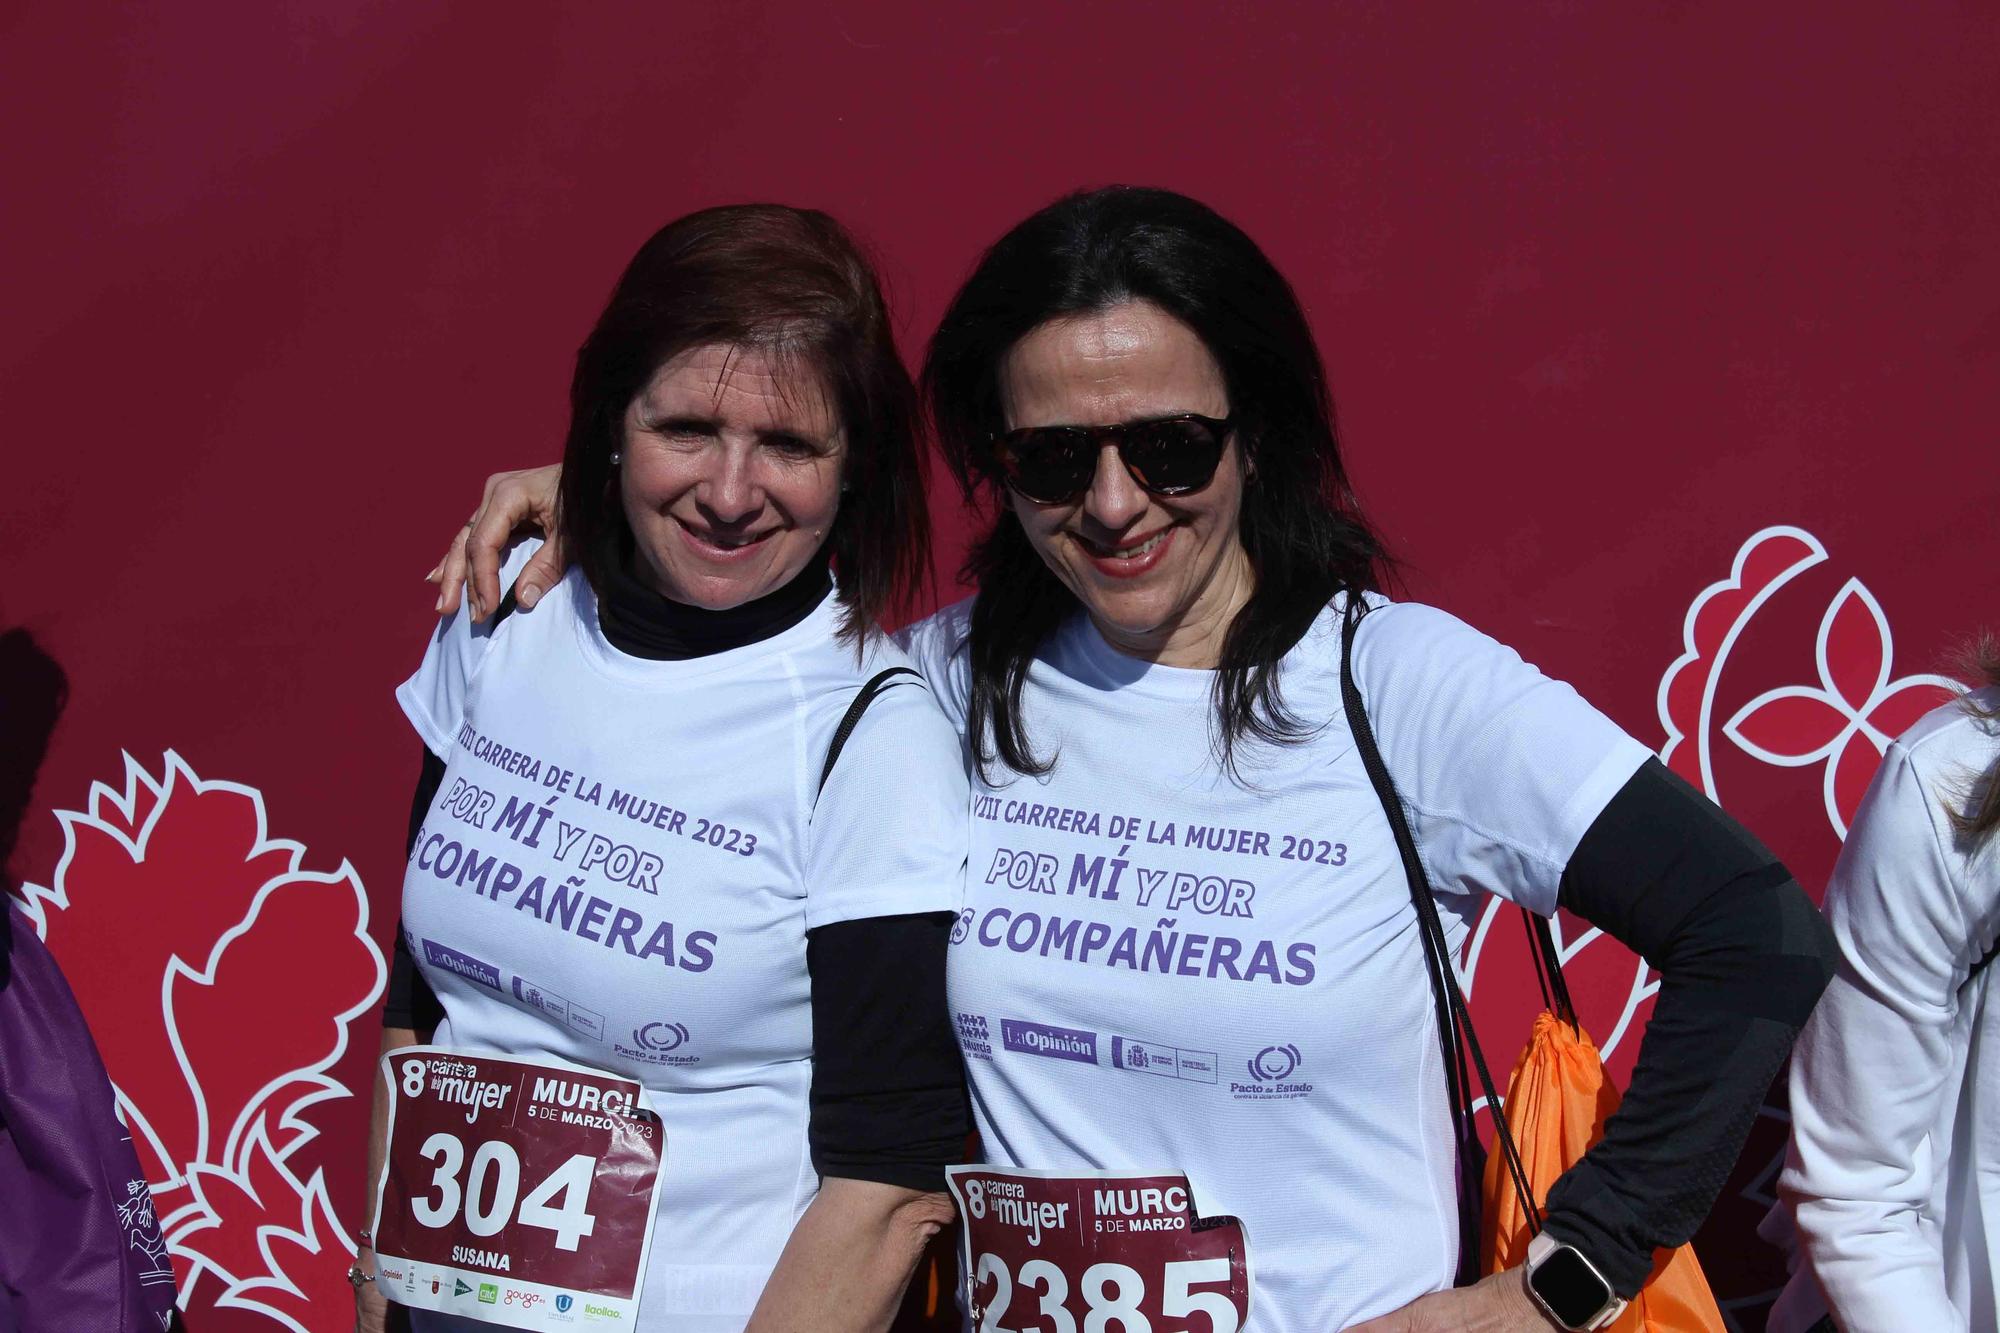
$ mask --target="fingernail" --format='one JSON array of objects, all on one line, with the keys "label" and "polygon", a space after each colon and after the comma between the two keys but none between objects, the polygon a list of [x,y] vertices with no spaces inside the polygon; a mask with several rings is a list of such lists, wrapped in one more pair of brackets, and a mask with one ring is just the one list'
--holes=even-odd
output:
[{"label": "fingernail", "polygon": [[441,615],[444,610],[444,597],[441,590],[434,604],[434,612]]},{"label": "fingernail", "polygon": [[424,576],[427,582],[437,582],[441,576],[442,568],[442,564],[436,566]]},{"label": "fingernail", "polygon": [[532,608],[538,600],[541,593],[540,587],[533,584],[523,584],[517,599],[519,605],[524,608]]}]

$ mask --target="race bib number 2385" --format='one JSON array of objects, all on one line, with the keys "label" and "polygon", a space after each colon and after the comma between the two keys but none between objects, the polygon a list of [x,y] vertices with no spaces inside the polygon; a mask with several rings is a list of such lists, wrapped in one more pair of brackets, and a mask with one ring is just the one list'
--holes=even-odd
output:
[{"label": "race bib number 2385", "polygon": [[1249,1316],[1251,1281],[1245,1230],[1235,1217],[1200,1218],[1186,1176],[1176,1173],[1140,1174],[1032,1170],[967,1165],[948,1169],[948,1183],[960,1215],[965,1243],[964,1260],[972,1333],[1238,1333]]},{"label": "race bib number 2385", "polygon": [[385,1054],[382,1069],[391,1089],[387,1151],[378,1183],[375,1242],[379,1288],[390,1300],[522,1329],[630,1328],[636,1311],[658,1194],[665,1135],[640,1086],[631,1080],[563,1063],[412,1046]]}]

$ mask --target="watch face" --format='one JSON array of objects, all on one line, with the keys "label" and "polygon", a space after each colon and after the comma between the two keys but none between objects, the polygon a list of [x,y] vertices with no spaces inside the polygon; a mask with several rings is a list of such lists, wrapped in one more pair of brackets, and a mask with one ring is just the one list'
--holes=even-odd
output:
[{"label": "watch face", "polygon": [[1597,1316],[1614,1294],[1575,1249],[1564,1246],[1557,1249],[1532,1272],[1530,1280],[1534,1290],[1560,1322],[1571,1327],[1581,1327]]}]

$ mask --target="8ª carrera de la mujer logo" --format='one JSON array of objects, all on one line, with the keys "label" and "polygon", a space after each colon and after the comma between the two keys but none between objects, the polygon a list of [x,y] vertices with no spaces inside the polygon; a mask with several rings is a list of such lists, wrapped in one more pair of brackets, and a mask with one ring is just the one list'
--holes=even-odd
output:
[{"label": "8\u00aa carrera de la mujer logo", "polygon": [[366,1108],[339,1107],[351,1094],[329,1076],[385,983],[384,959],[368,935],[367,895],[350,864],[311,869],[302,844],[269,836],[262,795],[250,786],[203,779],[170,751],[154,773],[127,755],[121,789],[94,783],[83,811],[57,810],[65,847],[48,885],[24,885],[25,907],[64,970],[97,1040],[150,1187],[151,1202],[192,1328],[241,1327],[242,1317],[307,1333],[331,1327],[352,1304],[344,1273],[352,1258],[351,1226],[335,1216],[325,1185],[326,1169],[353,1171],[351,1161],[330,1162],[321,1131],[336,1115],[366,1116]]}]

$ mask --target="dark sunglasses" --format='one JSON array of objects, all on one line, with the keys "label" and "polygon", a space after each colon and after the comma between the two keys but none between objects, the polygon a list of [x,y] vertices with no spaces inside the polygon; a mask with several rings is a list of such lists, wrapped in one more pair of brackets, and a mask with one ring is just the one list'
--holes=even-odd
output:
[{"label": "dark sunglasses", "polygon": [[996,437],[993,454],[1002,479],[1025,499],[1042,504],[1072,504],[1090,488],[1103,446],[1113,444],[1133,481],[1153,496],[1171,497],[1196,492],[1210,483],[1218,467],[1232,423],[1191,413],[1107,426],[1050,426],[1021,428]]}]

